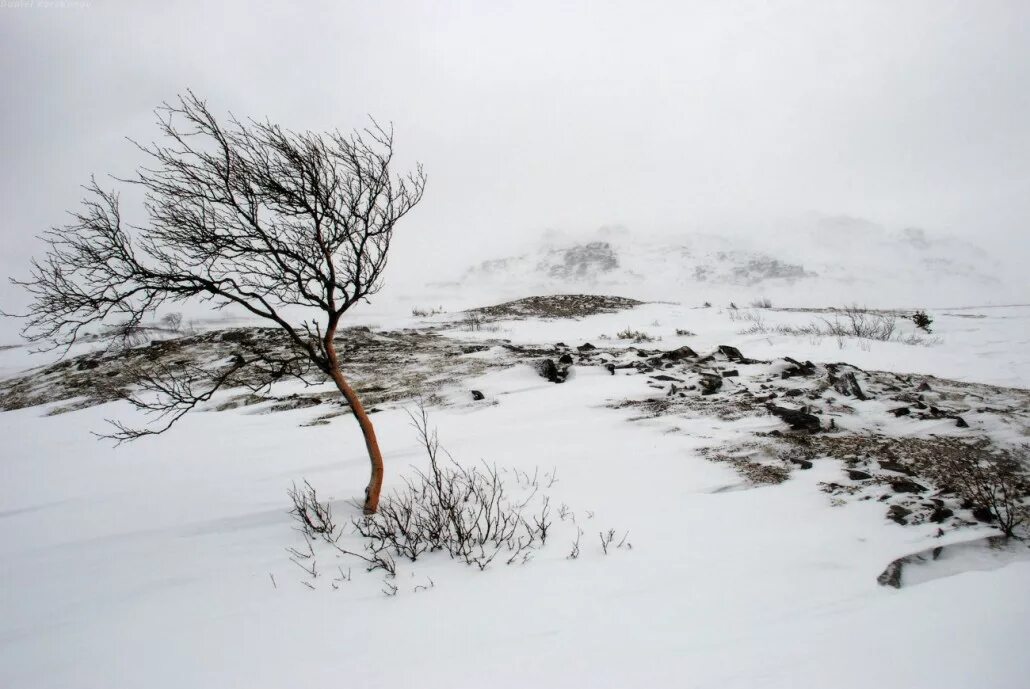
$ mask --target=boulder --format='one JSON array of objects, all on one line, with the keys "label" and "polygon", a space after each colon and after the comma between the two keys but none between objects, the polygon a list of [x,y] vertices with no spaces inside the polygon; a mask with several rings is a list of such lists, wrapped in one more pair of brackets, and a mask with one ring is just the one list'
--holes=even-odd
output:
[{"label": "boulder", "polygon": [[481,391],[475,390],[471,390],[472,397],[474,401],[479,401],[484,399],[485,397]]},{"label": "boulder", "polygon": [[929,489],[909,479],[897,479],[892,481],[891,482],[891,486],[894,491],[898,493],[917,493],[924,492]]},{"label": "boulder", "polygon": [[907,517],[911,514],[911,510],[899,505],[892,505],[888,510],[886,517],[892,520],[899,524],[904,525],[908,524]]},{"label": "boulder", "polygon": [[776,405],[768,402],[765,407],[773,414],[779,417],[787,423],[795,430],[803,430],[813,433],[818,431],[822,428],[819,419],[814,415],[801,410],[794,410]]},{"label": "boulder", "polygon": [[688,358],[697,358],[698,354],[688,346],[684,345],[676,349],[665,352],[661,354],[661,358],[672,361],[679,361]]},{"label": "boulder", "polygon": [[746,359],[736,347],[724,345],[720,345],[717,350],[732,361],[742,362]]},{"label": "boulder", "polygon": [[722,386],[722,378],[719,376],[705,373],[701,375],[700,383],[703,395],[710,395],[716,393]]},{"label": "boulder", "polygon": [[552,359],[544,358],[537,363],[537,370],[541,376],[553,383],[563,383],[569,375],[569,367],[563,364],[561,365],[556,364]]}]

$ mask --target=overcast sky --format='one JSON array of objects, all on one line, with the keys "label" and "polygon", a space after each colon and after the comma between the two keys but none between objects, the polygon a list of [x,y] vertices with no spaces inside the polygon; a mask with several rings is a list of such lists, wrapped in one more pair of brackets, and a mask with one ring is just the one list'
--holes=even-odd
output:
[{"label": "overcast sky", "polygon": [[[763,219],[816,211],[869,218],[891,227],[913,225],[974,239],[1026,257],[1030,219],[1030,1],[827,2],[498,2],[147,2],[34,3],[0,1],[1,108],[0,113],[0,273],[22,276],[39,231],[62,222],[91,174],[129,174],[140,159],[123,137],[153,138],[153,107],[189,87],[219,112],[271,118],[295,130],[361,126],[367,113],[395,123],[401,159],[423,161],[431,178],[423,206],[400,227],[394,244],[400,259],[448,266],[550,228],[578,230],[619,222],[637,233],[760,226]],[[18,296],[0,286],[0,305],[17,304]]]}]

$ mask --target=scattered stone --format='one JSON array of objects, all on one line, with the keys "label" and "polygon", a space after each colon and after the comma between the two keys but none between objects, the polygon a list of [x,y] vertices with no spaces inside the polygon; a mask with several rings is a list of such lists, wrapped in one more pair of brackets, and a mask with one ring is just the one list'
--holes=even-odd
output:
[{"label": "scattered stone", "polygon": [[736,370],[728,370],[720,372],[723,378],[735,377],[739,377],[739,372]]},{"label": "scattered stone", "polygon": [[898,493],[916,493],[925,492],[927,488],[915,482],[908,479],[898,479],[891,482],[891,486],[894,491]]},{"label": "scattered stone", "polygon": [[700,383],[703,395],[710,395],[716,393],[722,386],[722,377],[706,373],[701,375]]},{"label": "scattered stone", "polygon": [[913,471],[903,464],[892,460],[886,460],[882,459],[877,461],[880,467],[885,470],[901,473],[909,476],[913,476],[915,475]]},{"label": "scattered stone", "polygon": [[570,365],[573,363],[573,359],[571,355],[565,352],[558,360],[558,364]]},{"label": "scattered stone", "polygon": [[537,369],[541,376],[553,383],[563,383],[569,375],[569,367],[565,365],[556,365],[554,361],[548,358],[539,361],[537,365]]},{"label": "scattered stone", "polygon": [[804,391],[800,389],[790,389],[784,393],[786,397],[797,397],[803,395]]},{"label": "scattered stone", "polygon": [[859,470],[852,469],[847,472],[850,479],[853,480],[869,480],[873,477],[867,472]]},{"label": "scattered stone", "polygon": [[880,585],[896,588],[901,588],[902,570],[906,560],[905,558],[899,558],[890,563],[884,571],[878,576],[877,580]]},{"label": "scattered stone", "polygon": [[831,375],[831,383],[835,389],[842,394],[849,396],[853,396],[860,400],[868,400],[867,396],[861,388],[853,372],[847,372],[839,378],[835,378]]},{"label": "scattered stone", "polygon": [[786,422],[795,430],[805,430],[811,433],[818,432],[821,428],[820,420],[816,416],[800,410],[794,410],[778,406],[768,402],[765,407],[773,414],[778,416]]},{"label": "scattered stone", "polygon": [[577,347],[577,351],[583,352],[596,350],[595,346],[588,342],[584,344]]},{"label": "scattered stone", "polygon": [[978,521],[985,523],[989,523],[994,521],[994,516],[990,510],[990,509],[984,506],[977,506],[972,511],[972,516]]},{"label": "scattered stone", "polygon": [[659,374],[661,375],[651,376],[652,380],[669,382],[667,381],[683,382],[682,379],[667,375],[663,374]]},{"label": "scattered stone", "polygon": [[924,381],[916,388],[917,391],[922,392],[931,391],[932,389],[928,382]]},{"label": "scattered stone", "polygon": [[888,411],[896,417],[906,416],[910,414],[910,409],[907,407],[899,407]]},{"label": "scattered stone", "polygon": [[789,459],[793,463],[799,465],[802,470],[812,469],[813,463],[806,459],[793,457]]},{"label": "scattered stone", "polygon": [[476,390],[471,390],[472,397],[474,401],[479,401],[485,398],[484,394],[480,391]]},{"label": "scattered stone", "polygon": [[740,350],[734,347],[725,345],[720,345],[718,348],[719,351],[732,361],[736,361],[743,362],[745,359]]},{"label": "scattered stone", "polygon": [[688,358],[697,358],[698,354],[693,349],[685,345],[676,349],[664,352],[661,356],[662,359],[677,361]]},{"label": "scattered stone", "polygon": [[784,357],[787,362],[793,365],[781,372],[781,379],[788,379],[797,376],[809,376],[816,373],[816,367],[811,361],[807,361],[803,364],[789,357]]},{"label": "scattered stone", "polygon": [[931,522],[937,523],[941,523],[955,514],[950,508],[939,506],[931,514],[929,518]]},{"label": "scattered stone", "polygon": [[956,426],[960,428],[968,428],[969,424],[960,416],[955,416]]},{"label": "scattered stone", "polygon": [[899,505],[891,505],[887,513],[887,518],[892,520],[901,525],[906,525],[908,522],[907,517],[911,514],[911,510]]}]

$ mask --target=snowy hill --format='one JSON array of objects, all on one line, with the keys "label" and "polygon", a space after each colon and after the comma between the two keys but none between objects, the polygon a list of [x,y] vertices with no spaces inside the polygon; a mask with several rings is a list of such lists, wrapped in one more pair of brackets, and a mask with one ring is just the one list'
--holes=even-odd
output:
[{"label": "snowy hill", "polygon": [[569,291],[615,291],[639,298],[682,300],[686,303],[735,301],[744,305],[762,296],[784,306],[827,306],[855,303],[878,307],[940,307],[1030,302],[1030,295],[1015,269],[970,243],[916,228],[890,230],[865,220],[846,217],[812,217],[790,225],[747,236],[686,233],[677,236],[639,237],[620,227],[607,227],[582,236],[551,232],[513,255],[489,258],[469,268],[453,282],[436,284],[515,295]]}]

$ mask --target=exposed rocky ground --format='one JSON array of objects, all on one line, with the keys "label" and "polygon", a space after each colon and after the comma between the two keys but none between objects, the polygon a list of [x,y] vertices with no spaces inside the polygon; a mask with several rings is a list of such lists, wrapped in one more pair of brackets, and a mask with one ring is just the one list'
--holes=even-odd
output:
[{"label": "exposed rocky ground", "polygon": [[[355,327],[341,332],[339,343],[349,374],[369,408],[421,396],[440,402],[436,392],[491,369],[530,365],[552,383],[567,383],[578,367],[602,368],[613,376],[640,376],[652,393],[609,402],[612,407],[631,409],[635,420],[712,417],[726,423],[779,419],[729,436],[703,450],[709,460],[731,464],[750,485],[776,484],[828,457],[843,462],[841,478],[819,484],[834,504],[861,501],[882,502],[884,517],[900,525],[937,524],[940,535],[982,523],[1019,530],[1027,513],[1020,500],[1030,492],[1027,439],[1030,422],[1030,391],[858,368],[845,362],[818,363],[790,358],[757,361],[731,345],[700,353],[687,346],[665,349],[580,342],[522,345],[498,338],[466,340],[443,324],[387,332]],[[254,351],[287,355],[291,346],[282,331],[269,328],[237,328],[150,342],[146,345],[84,354],[0,382],[0,408],[8,410],[56,402],[51,415],[117,400],[133,389],[137,375],[179,368],[213,372]],[[309,388],[286,395],[243,378],[234,382],[232,392],[211,406],[215,411],[247,407],[260,414],[321,405],[326,410],[305,423],[318,425],[349,411],[336,392],[314,374]],[[618,297],[562,295],[530,298],[473,310],[485,320],[576,318],[633,308],[641,302]],[[916,555],[894,564],[881,583],[900,586],[903,565],[921,560]],[[483,400],[483,394],[471,390],[471,400]]]},{"label": "exposed rocky ground", "polygon": [[468,313],[474,313],[491,320],[535,318],[577,318],[604,313],[613,313],[640,305],[642,302],[624,297],[577,294],[537,296],[520,299],[496,305],[471,309]]}]

